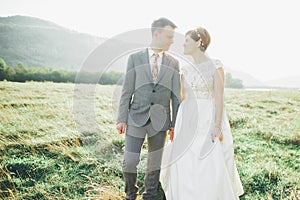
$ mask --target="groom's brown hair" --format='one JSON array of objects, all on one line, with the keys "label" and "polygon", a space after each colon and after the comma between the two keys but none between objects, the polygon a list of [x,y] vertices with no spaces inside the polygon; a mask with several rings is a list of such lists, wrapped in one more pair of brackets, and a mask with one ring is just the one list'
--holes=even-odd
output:
[{"label": "groom's brown hair", "polygon": [[176,28],[178,27],[173,23],[173,22],[166,18],[162,17],[163,18],[160,18],[156,20],[153,21],[151,26],[151,30],[152,34],[152,36],[154,32],[158,29],[164,28],[166,26],[170,26],[175,29]]}]

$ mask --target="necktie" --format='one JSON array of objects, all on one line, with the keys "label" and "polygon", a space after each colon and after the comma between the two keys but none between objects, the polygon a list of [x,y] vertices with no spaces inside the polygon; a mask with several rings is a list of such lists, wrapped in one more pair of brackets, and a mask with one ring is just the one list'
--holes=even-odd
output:
[{"label": "necktie", "polygon": [[159,55],[155,53],[154,56],[154,60],[152,68],[152,71],[153,81],[156,81],[157,80],[158,72],[158,59]]}]

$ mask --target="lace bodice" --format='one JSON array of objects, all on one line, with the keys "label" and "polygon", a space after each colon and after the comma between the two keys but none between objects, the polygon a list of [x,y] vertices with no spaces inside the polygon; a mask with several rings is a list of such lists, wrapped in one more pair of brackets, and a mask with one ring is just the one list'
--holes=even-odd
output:
[{"label": "lace bodice", "polygon": [[216,71],[217,68],[222,67],[221,61],[217,60],[209,60],[199,64],[190,66],[186,66],[182,68],[181,73],[183,74],[185,81],[185,85],[184,85],[187,91],[188,97],[189,98],[212,98],[213,96],[214,80],[214,75]]}]

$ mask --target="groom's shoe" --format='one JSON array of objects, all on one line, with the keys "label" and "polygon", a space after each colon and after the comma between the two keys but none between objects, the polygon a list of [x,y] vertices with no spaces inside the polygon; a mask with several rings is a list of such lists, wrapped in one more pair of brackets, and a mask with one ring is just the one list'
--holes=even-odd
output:
[{"label": "groom's shoe", "polygon": [[129,198],[125,197],[121,199],[126,200],[136,200],[137,197],[133,198]]},{"label": "groom's shoe", "polygon": [[136,200],[137,196],[137,194],[134,198],[134,196],[123,198],[126,200]]},{"label": "groom's shoe", "polygon": [[123,173],[125,180],[125,186],[126,200],[128,199],[129,200],[135,200],[138,194],[138,188],[136,184],[137,178],[137,174],[135,173],[131,173],[125,172]]},{"label": "groom's shoe", "polygon": [[162,199],[158,197],[158,193],[159,179],[160,170],[155,170],[157,171],[151,171],[146,173],[145,184],[145,192],[143,194],[143,200],[160,200]]}]

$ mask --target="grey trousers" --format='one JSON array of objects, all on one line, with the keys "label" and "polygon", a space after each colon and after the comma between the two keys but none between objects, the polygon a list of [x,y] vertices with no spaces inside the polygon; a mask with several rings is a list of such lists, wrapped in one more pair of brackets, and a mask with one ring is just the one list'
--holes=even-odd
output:
[{"label": "grey trousers", "polygon": [[125,138],[125,148],[123,166],[123,172],[125,181],[125,185],[126,199],[135,199],[138,193],[138,188],[136,184],[137,180],[137,167],[139,163],[141,150],[143,144],[146,136],[147,136],[148,144],[147,167],[146,174],[144,182],[145,186],[145,191],[143,194],[143,199],[148,199],[154,200],[156,196],[159,183],[160,170],[163,148],[165,142],[166,136],[166,131],[160,131],[158,132],[154,130],[150,122],[143,127],[137,127],[128,125]]}]

